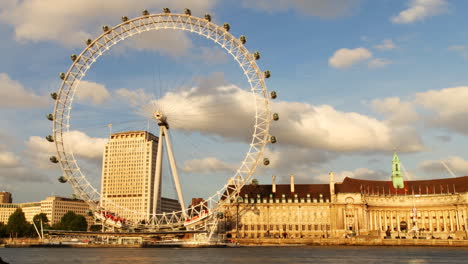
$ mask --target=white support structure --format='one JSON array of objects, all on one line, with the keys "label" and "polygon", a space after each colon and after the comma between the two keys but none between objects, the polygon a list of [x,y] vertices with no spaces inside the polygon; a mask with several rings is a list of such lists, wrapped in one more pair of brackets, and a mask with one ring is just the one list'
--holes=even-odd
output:
[{"label": "white support structure", "polygon": [[157,153],[156,160],[156,164],[154,180],[153,201],[153,207],[152,209],[153,215],[157,214],[157,207],[160,201],[161,193],[160,195],[161,178],[162,180],[161,173],[162,169],[163,143],[162,137],[164,136],[163,131],[164,130],[160,129],[158,141]]},{"label": "white support structure", "polygon": [[183,194],[181,188],[178,174],[176,164],[174,157],[172,148],[169,136],[167,133],[167,128],[164,126],[160,126],[160,129],[163,130],[163,136],[165,139],[168,155],[169,160],[171,168],[178,197],[182,210],[182,212],[185,218],[187,218],[186,209],[184,201]]}]

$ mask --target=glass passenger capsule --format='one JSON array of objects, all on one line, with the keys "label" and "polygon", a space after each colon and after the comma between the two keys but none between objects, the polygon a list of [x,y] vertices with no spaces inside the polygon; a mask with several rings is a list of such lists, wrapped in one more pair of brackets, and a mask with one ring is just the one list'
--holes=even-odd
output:
[{"label": "glass passenger capsule", "polygon": [[208,20],[206,21],[211,22],[211,15],[209,14],[205,14],[204,18],[206,19],[204,20]]},{"label": "glass passenger capsule", "polygon": [[72,61],[76,61],[77,57],[77,55],[76,54],[72,54],[70,57]]},{"label": "glass passenger capsule", "polygon": [[54,92],[50,94],[50,95],[53,100],[57,100],[58,96],[57,93]]},{"label": "glass passenger capsule", "polygon": [[149,16],[150,14],[148,10],[143,10],[142,13],[143,16]]},{"label": "glass passenger capsule", "polygon": [[264,78],[270,78],[271,74],[269,70],[268,70],[264,72]]},{"label": "glass passenger capsule", "polygon": [[169,8],[168,8],[163,8],[163,12],[166,14],[172,13],[171,12]]},{"label": "glass passenger capsule", "polygon": [[279,120],[279,116],[278,113],[274,113],[273,115],[273,119],[274,121],[278,121]]},{"label": "glass passenger capsule", "polygon": [[58,179],[59,182],[61,183],[65,183],[69,180],[64,176],[60,176]]},{"label": "glass passenger capsule", "polygon": [[257,50],[256,53],[255,51],[253,55],[255,60],[259,60],[260,58],[260,54]]},{"label": "glass passenger capsule", "polygon": [[88,46],[91,45],[92,41],[92,39],[87,39],[85,42]]},{"label": "glass passenger capsule", "polygon": [[102,27],[102,28],[104,32],[108,32],[110,30],[109,26],[106,25]]},{"label": "glass passenger capsule", "polygon": [[121,19],[122,22],[127,22],[128,21],[128,17],[126,16],[122,16]]},{"label": "glass passenger capsule", "polygon": [[271,163],[270,162],[268,158],[264,158],[263,160],[263,164],[266,166],[267,166]]},{"label": "glass passenger capsule", "polygon": [[275,91],[271,91],[270,94],[270,98],[272,99],[276,99],[277,97],[277,92]]},{"label": "glass passenger capsule", "polygon": [[187,8],[185,8],[184,13],[186,15],[191,16],[191,10]]},{"label": "glass passenger capsule", "polygon": [[64,80],[65,78],[65,73],[62,72],[60,73],[59,74],[60,79]]},{"label": "glass passenger capsule", "polygon": [[53,114],[50,113],[46,115],[47,119],[51,121],[55,120],[54,119]]},{"label": "glass passenger capsule", "polygon": [[50,142],[54,142],[54,139],[52,135],[48,135],[47,137],[46,135],[46,140]]},{"label": "glass passenger capsule", "polygon": [[59,162],[57,158],[58,157],[52,156],[48,159],[53,163],[58,163]]},{"label": "glass passenger capsule", "polygon": [[239,37],[241,38],[239,38],[242,44],[245,44],[246,42],[247,41],[245,36],[243,35],[241,36]]},{"label": "glass passenger capsule", "polygon": [[224,23],[223,26],[223,28],[227,31],[231,30],[230,29],[230,25],[228,23]]},{"label": "glass passenger capsule", "polygon": [[275,142],[276,144],[277,140],[275,136],[270,136],[270,142],[274,144]]}]

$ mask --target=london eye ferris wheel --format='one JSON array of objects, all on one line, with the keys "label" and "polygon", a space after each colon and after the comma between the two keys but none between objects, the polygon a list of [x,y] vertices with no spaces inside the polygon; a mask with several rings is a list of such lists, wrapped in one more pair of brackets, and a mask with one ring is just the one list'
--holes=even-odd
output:
[{"label": "london eye ferris wheel", "polygon": [[[153,230],[170,227],[190,226],[194,220],[203,218],[216,220],[223,205],[238,198],[240,190],[251,178],[258,165],[268,165],[270,161],[263,154],[267,143],[276,143],[276,137],[270,134],[270,122],[280,119],[277,113],[271,113],[269,100],[277,97],[276,91],[268,92],[264,80],[270,77],[270,71],[261,71],[256,62],[261,57],[259,52],[249,52],[245,45],[247,40],[245,36],[235,37],[230,33],[230,25],[226,23],[220,26],[212,22],[211,16],[207,14],[203,18],[192,16],[191,11],[186,8],[184,13],[172,13],[166,7],[162,13],[152,14],[145,10],[140,17],[132,18],[122,17],[121,23],[114,27],[104,26],[102,34],[95,39],[86,39],[86,46],[80,54],[71,56],[72,63],[68,71],[59,75],[62,81],[59,90],[51,94],[55,102],[54,112],[46,117],[53,122],[52,134],[46,137],[47,141],[54,142],[56,149],[56,155],[50,157],[50,162],[60,164],[63,175],[59,178],[59,182],[68,182],[79,197],[88,203],[94,216],[108,226],[116,228],[143,226]],[[173,142],[178,140],[171,136],[178,131],[204,133],[204,123],[190,117],[186,110],[175,114],[171,104],[178,99],[174,91],[169,91],[149,100],[148,105],[139,107],[139,113],[144,112],[147,118],[154,126],[159,139],[152,185],[154,192],[150,199],[154,199],[151,213],[139,211],[109,199],[106,204],[101,203],[104,197],[93,179],[99,177],[83,168],[74,151],[75,142],[71,136],[73,119],[77,114],[73,111],[80,88],[80,84],[94,64],[103,55],[121,42],[149,31],[170,31],[168,30],[193,33],[205,38],[224,50],[238,65],[249,87],[243,90],[243,104],[248,104],[252,121],[248,130],[249,140],[243,147],[233,150],[244,154],[235,167],[229,167],[231,174],[229,181],[225,181],[220,188],[208,197],[204,197],[203,205],[196,208],[185,204],[181,181],[185,182],[184,173],[176,163],[180,163],[185,150],[173,149]],[[170,212],[159,212],[155,210],[160,189],[163,159],[167,160],[168,170],[172,176],[181,210]],[[106,211],[110,211],[108,207],[122,215],[130,213],[138,216],[142,221],[122,221],[118,218],[106,219]],[[225,104],[230,92],[217,90],[217,104]],[[224,122],[229,122],[224,114],[218,114],[216,123],[222,127]],[[229,140],[219,136],[216,141],[222,145],[229,145]],[[198,125],[189,124],[196,121]]]}]

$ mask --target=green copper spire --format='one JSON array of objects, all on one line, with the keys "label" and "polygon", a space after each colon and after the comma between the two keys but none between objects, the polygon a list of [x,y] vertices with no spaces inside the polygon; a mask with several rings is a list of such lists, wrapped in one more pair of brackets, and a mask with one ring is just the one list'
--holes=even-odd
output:
[{"label": "green copper spire", "polygon": [[393,155],[392,166],[392,178],[391,176],[393,187],[396,189],[400,188],[404,188],[403,177],[401,171],[401,166],[399,158],[396,153]]}]

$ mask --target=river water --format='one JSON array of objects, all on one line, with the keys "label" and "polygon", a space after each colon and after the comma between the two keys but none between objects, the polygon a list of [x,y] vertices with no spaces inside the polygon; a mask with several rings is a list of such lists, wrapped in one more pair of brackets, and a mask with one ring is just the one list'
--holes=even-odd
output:
[{"label": "river water", "polygon": [[134,248],[0,248],[0,257],[6,262],[11,264],[44,263],[59,263],[63,264],[74,263],[112,264],[127,263],[135,264],[144,263],[217,263],[255,264],[278,263],[290,264],[301,263],[356,263],[360,264],[383,263],[409,263],[413,264],[436,263],[468,263],[468,248],[441,247],[244,247],[240,248]]}]

